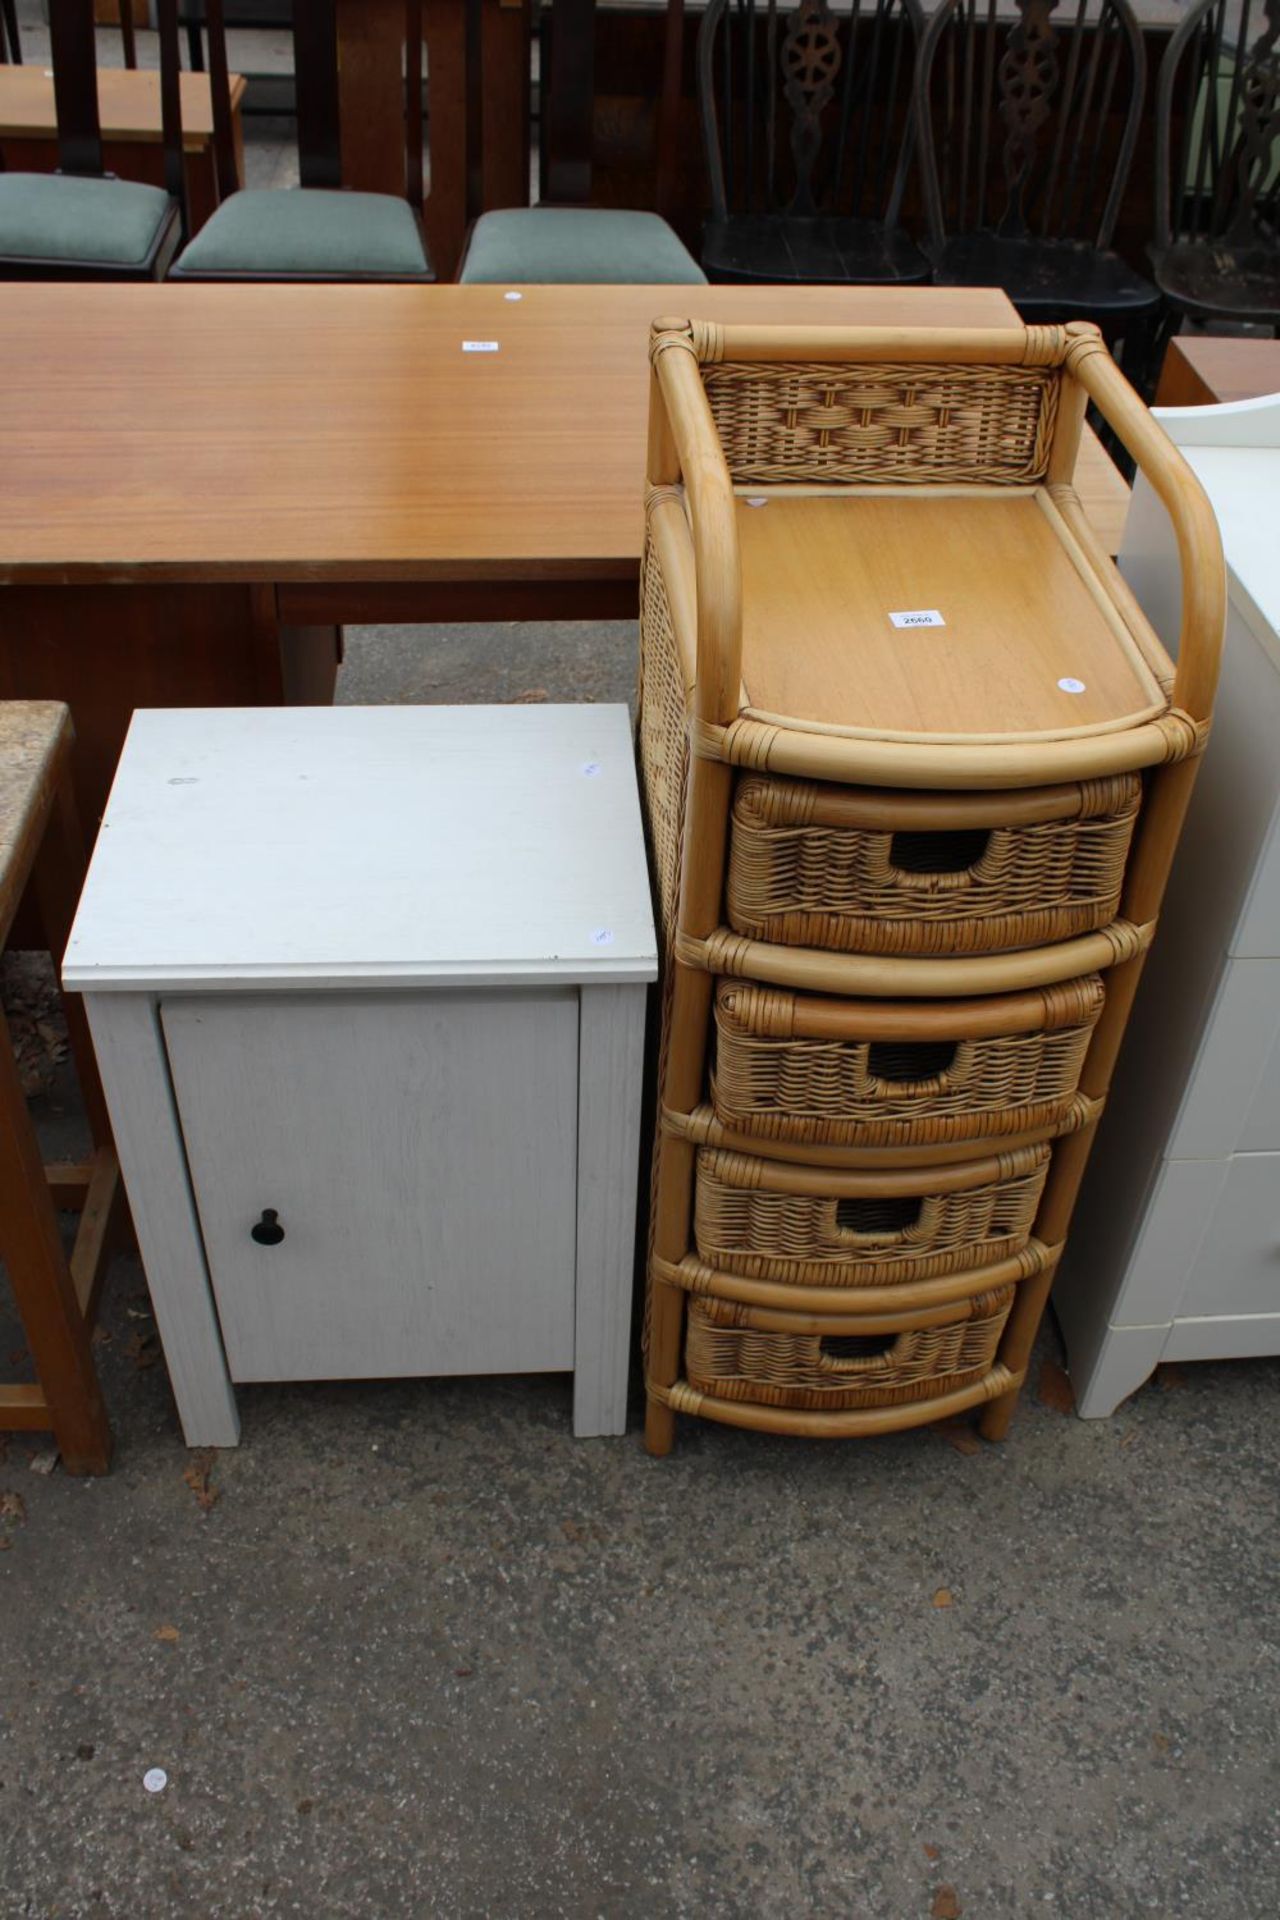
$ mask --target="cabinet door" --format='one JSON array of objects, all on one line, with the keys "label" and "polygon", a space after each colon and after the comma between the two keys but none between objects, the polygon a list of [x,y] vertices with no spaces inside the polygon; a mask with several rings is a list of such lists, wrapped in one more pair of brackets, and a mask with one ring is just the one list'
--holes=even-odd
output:
[{"label": "cabinet door", "polygon": [[1280,1314],[1280,1154],[1248,1153],[1236,1155],[1229,1163],[1178,1312],[1183,1316]]},{"label": "cabinet door", "polygon": [[[231,1375],[241,1381],[569,1369],[574,1355],[576,1143],[578,1008],[574,992],[450,993],[394,997],[332,995],[181,998],[163,1004],[162,1017],[179,1113]],[[274,1210],[285,1237],[263,1245],[251,1235],[265,1208]]]}]

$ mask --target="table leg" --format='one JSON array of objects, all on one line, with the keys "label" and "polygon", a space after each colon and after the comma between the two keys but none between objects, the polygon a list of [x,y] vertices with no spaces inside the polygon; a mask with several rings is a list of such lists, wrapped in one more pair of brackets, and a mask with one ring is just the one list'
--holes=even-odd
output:
[{"label": "table leg", "polygon": [[581,1437],[625,1432],[633,1286],[635,1275],[635,1226],[644,1059],[646,988],[642,985],[583,987],[580,992],[577,1268],[574,1402],[574,1432]]},{"label": "table leg", "polygon": [[275,705],[295,696],[319,704],[331,700],[337,657],[334,627],[282,634],[274,587],[159,584],[152,586],[10,586],[0,589],[0,698],[61,699],[71,707],[76,733],[73,763],[77,799],[85,829],[92,836],[102,813],[133,711],[139,707]]},{"label": "table leg", "polygon": [[111,1437],[92,1358],[89,1335],[76,1295],[5,1023],[0,1019],[0,1245],[57,1444],[69,1473],[106,1473],[110,1461]]},{"label": "table leg", "polygon": [[189,1446],[234,1446],[239,1440],[239,1421],[233,1388],[229,1377],[172,1092],[156,1003],[142,994],[90,994],[84,1002],[102,1071],[123,1174],[133,1207],[136,1232],[184,1435]]}]

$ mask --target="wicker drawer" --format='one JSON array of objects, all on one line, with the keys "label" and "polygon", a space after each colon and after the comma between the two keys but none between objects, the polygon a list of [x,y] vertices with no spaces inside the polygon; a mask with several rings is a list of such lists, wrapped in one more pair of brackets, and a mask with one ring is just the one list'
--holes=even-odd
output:
[{"label": "wicker drawer", "polygon": [[953,1166],[868,1173],[801,1167],[703,1147],[697,1157],[695,1236],[699,1257],[715,1267],[747,1277],[838,1287],[898,1283],[965,1271],[1019,1252],[1028,1242],[1049,1163],[1050,1148],[1040,1144]]},{"label": "wicker drawer", "polygon": [[997,793],[914,793],[870,790],[751,775],[740,780],[734,796],[727,890],[727,917],[735,931],[766,941],[854,952],[914,955],[993,952],[1060,941],[1100,928],[1116,916],[1142,785],[1136,774],[1045,788]]},{"label": "wicker drawer", "polygon": [[1054,987],[1025,993],[949,1002],[840,1001],[723,978],[715,994],[716,1056],[712,1079],[713,1110],[725,1128],[763,1140],[866,1146],[945,1142],[1068,1126],[1080,1072],[1105,997],[1100,976],[1092,975]]},{"label": "wicker drawer", "polygon": [[844,1317],[831,1323],[833,1331],[780,1332],[759,1326],[751,1310],[712,1298],[695,1298],[689,1302],[685,1341],[685,1373],[690,1386],[710,1396],[790,1408],[827,1409],[886,1406],[930,1399],[975,1385],[991,1371],[1016,1290],[1009,1286],[956,1303],[941,1324],[884,1331],[884,1320],[876,1319],[874,1333],[849,1332],[857,1322]]}]

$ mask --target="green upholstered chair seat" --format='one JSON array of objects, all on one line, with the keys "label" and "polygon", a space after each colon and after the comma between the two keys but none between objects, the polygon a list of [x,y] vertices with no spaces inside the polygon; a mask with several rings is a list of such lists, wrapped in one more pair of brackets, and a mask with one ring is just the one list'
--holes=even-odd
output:
[{"label": "green upholstered chair seat", "polygon": [[173,270],[174,278],[429,279],[431,274],[417,223],[407,202],[390,195],[312,189],[242,190],[227,198],[183,252]]},{"label": "green upholstered chair seat", "polygon": [[461,282],[496,283],[706,284],[705,275],[667,222],[651,212],[589,208],[532,207],[485,212],[476,222],[460,276]]},{"label": "green upholstered chair seat", "polygon": [[55,174],[0,173],[0,259],[113,267],[144,267],[151,257],[174,207],[169,197],[159,188],[118,180]]}]

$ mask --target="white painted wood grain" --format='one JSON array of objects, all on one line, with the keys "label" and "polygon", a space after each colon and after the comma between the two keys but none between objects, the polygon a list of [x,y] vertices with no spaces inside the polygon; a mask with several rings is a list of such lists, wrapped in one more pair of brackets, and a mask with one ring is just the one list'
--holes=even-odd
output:
[{"label": "white painted wood grain", "polygon": [[1178,1305],[1178,1318],[1231,1315],[1270,1315],[1280,1327],[1280,1153],[1238,1154],[1229,1162]]},{"label": "white painted wood grain", "polygon": [[1179,1318],[1170,1328],[1161,1358],[1169,1361],[1216,1360],[1272,1356],[1280,1352],[1280,1313],[1253,1315],[1237,1315],[1200,1318]]},{"label": "white painted wood grain", "polygon": [[[1230,960],[1225,964],[1184,1098],[1166,1149],[1169,1159],[1226,1158],[1238,1148],[1280,1151],[1280,960]],[[1256,1108],[1258,1133],[1249,1139],[1250,1115]]]},{"label": "white painted wood grain", "polygon": [[580,1038],[574,1432],[581,1437],[625,1432],[634,1269],[640,1114],[643,1083],[646,989],[634,986],[603,986],[581,989]]},{"label": "white painted wood grain", "polygon": [[87,996],[85,1003],[136,1231],[184,1436],[189,1446],[235,1446],[239,1436],[239,1421],[211,1292],[156,1008],[146,996]]},{"label": "white painted wood grain", "polygon": [[[1278,1020],[1275,1042],[1265,1060],[1238,1144],[1242,1152],[1280,1152],[1280,1020]],[[1239,962],[1235,965],[1243,971],[1265,973],[1269,976],[1269,991],[1273,996],[1272,1005],[1280,1016],[1280,962]]]},{"label": "white painted wood grain", "polygon": [[134,716],[66,957],[67,984],[90,990],[313,986],[648,981],[656,976],[656,950],[629,719],[624,706],[303,708],[139,712]]},{"label": "white painted wood grain", "polygon": [[[231,1375],[237,1381],[375,1377],[569,1369],[575,1364],[575,1222],[579,1014],[573,991],[399,996],[272,996],[173,999],[161,1012]],[[276,1208],[287,1237],[275,1248],[256,1245],[249,1232],[265,1207]]]}]

